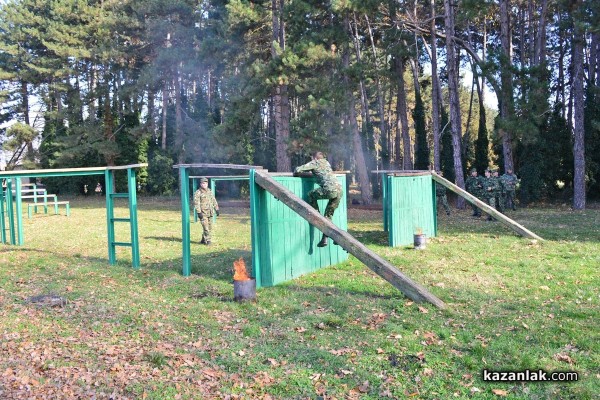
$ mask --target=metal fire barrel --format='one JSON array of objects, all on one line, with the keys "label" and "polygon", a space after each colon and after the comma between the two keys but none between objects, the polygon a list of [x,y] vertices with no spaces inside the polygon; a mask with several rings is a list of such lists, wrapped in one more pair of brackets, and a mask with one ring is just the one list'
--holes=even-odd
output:
[{"label": "metal fire barrel", "polygon": [[256,280],[252,278],[248,280],[234,280],[234,300],[239,302],[248,301],[256,301]]},{"label": "metal fire barrel", "polygon": [[415,234],[414,237],[414,248],[417,249],[421,250],[426,248],[427,239],[426,235],[422,234]]}]

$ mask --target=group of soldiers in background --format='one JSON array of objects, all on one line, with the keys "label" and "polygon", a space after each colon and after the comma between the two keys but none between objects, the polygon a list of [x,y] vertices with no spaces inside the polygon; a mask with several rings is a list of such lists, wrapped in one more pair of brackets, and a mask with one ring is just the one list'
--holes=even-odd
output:
[{"label": "group of soldiers in background", "polygon": [[[518,178],[509,168],[504,175],[498,177],[498,171],[495,169],[486,169],[484,178],[477,175],[477,170],[473,167],[465,183],[465,187],[468,192],[493,208],[501,212],[508,209],[516,210],[515,198],[515,194]],[[441,201],[447,215],[450,215],[450,208],[448,204],[446,193],[446,187],[440,184],[436,184],[436,198]],[[473,216],[477,217],[481,217],[481,210],[472,203],[473,212]],[[490,215],[487,220],[494,220]]]},{"label": "group of soldiers in background", "polygon": [[[498,170],[488,168],[485,172],[485,177],[478,176],[476,169],[471,169],[471,173],[465,183],[465,187],[468,192],[498,211],[503,212],[508,209],[516,210],[515,197],[515,193],[518,179],[511,169],[508,169],[504,175],[498,176]],[[481,212],[478,207],[472,205],[474,217],[481,217]],[[490,215],[487,220],[494,220]]]}]

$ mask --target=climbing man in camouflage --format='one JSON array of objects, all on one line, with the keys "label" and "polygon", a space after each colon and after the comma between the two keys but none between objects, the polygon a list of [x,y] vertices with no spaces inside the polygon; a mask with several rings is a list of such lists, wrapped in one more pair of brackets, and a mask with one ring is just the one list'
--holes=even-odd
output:
[{"label": "climbing man in camouflage", "polygon": [[[450,215],[450,209],[447,198],[447,191],[446,187],[437,182],[435,183],[436,193],[436,202],[437,204],[437,200],[441,200],[443,206],[445,210],[447,215]],[[443,176],[443,174],[441,171],[437,171],[438,175]]]},{"label": "climbing man in camouflage", "polygon": [[[479,199],[481,196],[483,187],[481,183],[481,178],[477,174],[477,170],[473,167],[470,172],[470,176],[466,178],[465,185],[466,191]],[[477,217],[481,217],[481,211],[476,205],[471,203],[471,206],[473,210],[472,216]]]},{"label": "climbing man in camouflage", "polygon": [[[483,196],[484,202],[488,203],[490,207],[496,209],[496,192],[500,191],[498,181],[492,177],[491,169],[487,169],[485,172],[485,176],[482,180],[483,192]],[[488,216],[487,220],[490,221],[496,221],[492,216]]]},{"label": "climbing man in camouflage", "polygon": [[505,208],[511,208],[513,211],[516,210],[515,200],[515,196],[516,186],[518,182],[518,177],[514,174],[512,169],[507,169],[506,173],[500,178],[503,183],[505,192]]},{"label": "climbing man in camouflage", "polygon": [[492,172],[492,177],[497,183],[498,188],[495,193],[495,201],[496,207],[500,212],[504,212],[504,202],[505,190],[503,181],[499,178],[497,169],[494,169],[490,172]]},{"label": "climbing man in camouflage", "polygon": [[[331,166],[321,151],[314,153],[311,161],[303,165],[296,168],[294,174],[296,176],[304,172],[311,172],[320,187],[312,190],[308,194],[308,203],[319,212],[318,199],[329,199],[324,214],[325,217],[331,220],[337,207],[339,206],[343,193],[342,188],[335,175],[333,174]],[[328,237],[323,233],[321,240],[317,245],[319,247],[325,247],[328,243]]]},{"label": "climbing man in camouflage", "polygon": [[198,214],[203,230],[201,244],[210,245],[211,243],[212,217],[214,212],[219,217],[219,207],[214,195],[210,189],[208,189],[208,180],[205,176],[200,179],[200,187],[194,194],[194,205],[195,209]]}]

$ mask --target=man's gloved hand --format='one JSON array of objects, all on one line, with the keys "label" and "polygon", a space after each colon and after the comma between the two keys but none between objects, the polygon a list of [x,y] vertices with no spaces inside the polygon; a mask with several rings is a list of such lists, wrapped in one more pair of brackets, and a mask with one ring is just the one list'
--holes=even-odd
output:
[{"label": "man's gloved hand", "polygon": [[219,216],[220,214],[219,210],[214,211],[216,212],[216,216]]}]

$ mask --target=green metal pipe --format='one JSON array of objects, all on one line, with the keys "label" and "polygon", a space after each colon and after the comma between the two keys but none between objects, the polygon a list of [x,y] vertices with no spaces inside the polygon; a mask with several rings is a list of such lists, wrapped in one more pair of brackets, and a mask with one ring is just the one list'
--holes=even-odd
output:
[{"label": "green metal pipe", "polygon": [[109,170],[104,171],[105,179],[105,186],[106,208],[107,225],[108,247],[108,251],[109,265],[116,265],[115,233],[113,220],[114,216],[114,203],[113,198],[110,194],[114,193],[113,182],[113,171]]},{"label": "green metal pipe", "polygon": [[[210,184],[211,188],[210,189],[215,197],[216,199],[216,181],[212,179],[210,180]],[[212,219],[213,225],[216,221],[216,215],[213,211]]]},{"label": "green metal pipe", "polygon": [[[198,189],[198,183],[196,178],[192,179],[192,196],[196,194],[195,193]],[[194,204],[192,204],[193,209],[194,221],[196,224],[198,221],[198,214]]]},{"label": "green metal pipe", "polygon": [[5,197],[4,190],[0,185],[0,239],[2,244],[6,244],[6,236],[5,215]]},{"label": "green metal pipe", "polygon": [[140,263],[139,241],[138,232],[137,209],[137,191],[135,171],[131,168],[127,170],[128,178],[129,206],[131,243],[132,253],[132,267],[135,269],[140,269]]},{"label": "green metal pipe", "polygon": [[21,247],[24,243],[23,220],[22,211],[22,201],[21,196],[22,196],[21,192],[22,188],[21,184],[22,184],[21,178],[15,178],[16,192],[15,200],[16,206],[17,234],[17,244]]},{"label": "green metal pipe", "polygon": [[9,225],[10,244],[15,245],[16,243],[15,229],[14,212],[13,207],[12,184],[13,179],[9,178],[7,181],[7,209]]},{"label": "green metal pipe", "polygon": [[189,180],[189,170],[184,166],[179,166],[180,186],[182,221],[182,249],[183,267],[182,274],[185,276],[190,276],[191,272],[191,258],[190,235],[190,207]]},{"label": "green metal pipe", "polygon": [[260,187],[255,182],[255,170],[253,169],[249,171],[250,204],[251,234],[252,262],[252,275],[256,281],[256,287],[260,288],[262,285],[259,248],[259,222],[258,218],[259,208],[259,193]]}]

